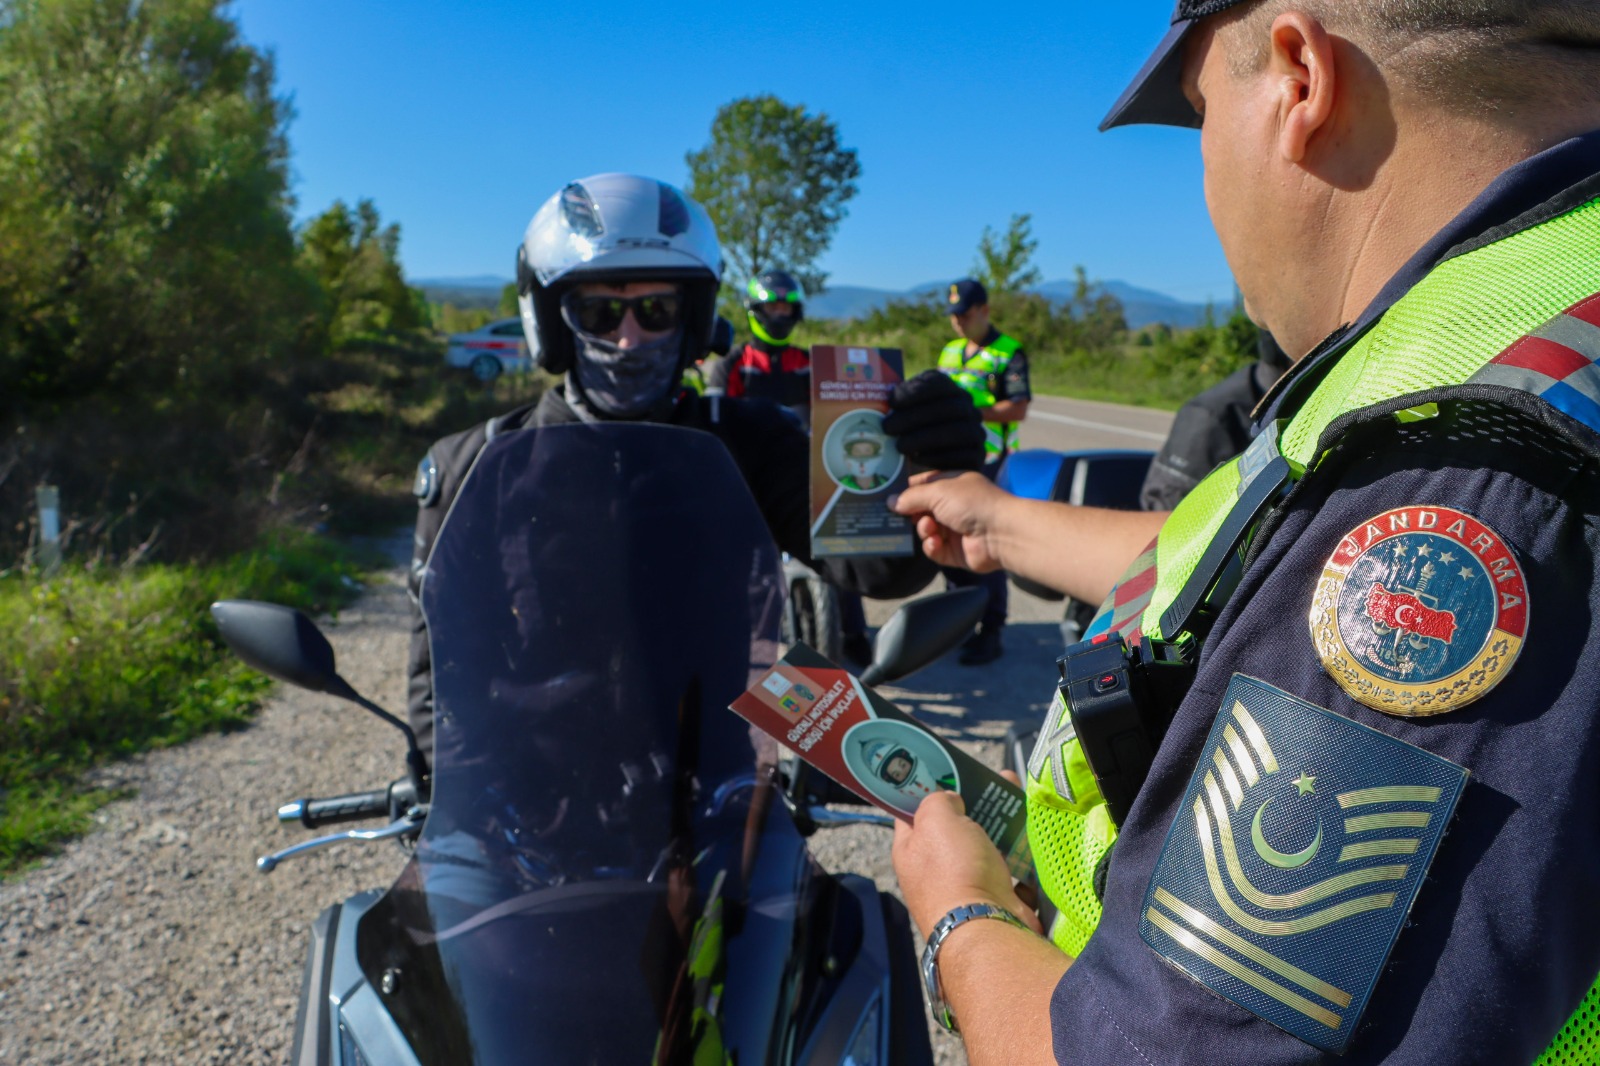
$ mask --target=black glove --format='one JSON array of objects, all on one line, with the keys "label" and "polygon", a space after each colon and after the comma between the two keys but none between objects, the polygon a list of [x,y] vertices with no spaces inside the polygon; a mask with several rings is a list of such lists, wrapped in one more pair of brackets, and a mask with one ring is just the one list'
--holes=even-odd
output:
[{"label": "black glove", "polygon": [[980,470],[985,462],[985,434],[980,414],[970,396],[946,374],[936,370],[928,370],[896,386],[890,400],[890,411],[883,420],[883,429],[895,437],[898,451],[913,463],[940,470]]}]

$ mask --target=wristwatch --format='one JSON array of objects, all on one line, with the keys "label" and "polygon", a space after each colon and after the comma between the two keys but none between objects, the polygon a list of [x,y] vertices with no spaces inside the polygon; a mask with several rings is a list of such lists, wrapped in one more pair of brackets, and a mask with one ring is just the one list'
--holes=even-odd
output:
[{"label": "wristwatch", "polygon": [[939,920],[929,937],[921,956],[921,972],[932,1015],[948,1031],[959,1032],[958,1025],[943,996],[938,975],[937,958],[940,947],[955,929],[972,920],[986,918],[998,919],[1025,930],[1029,929],[1018,917],[1003,908],[987,903],[975,903],[955,907]]}]

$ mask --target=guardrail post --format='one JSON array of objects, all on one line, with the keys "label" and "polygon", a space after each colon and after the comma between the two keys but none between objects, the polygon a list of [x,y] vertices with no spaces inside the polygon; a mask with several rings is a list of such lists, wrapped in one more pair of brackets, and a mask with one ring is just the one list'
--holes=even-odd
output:
[{"label": "guardrail post", "polygon": [[40,484],[36,490],[39,530],[39,543],[38,560],[40,568],[45,576],[53,574],[60,566],[62,559],[60,539],[61,532],[59,492],[57,486]]}]

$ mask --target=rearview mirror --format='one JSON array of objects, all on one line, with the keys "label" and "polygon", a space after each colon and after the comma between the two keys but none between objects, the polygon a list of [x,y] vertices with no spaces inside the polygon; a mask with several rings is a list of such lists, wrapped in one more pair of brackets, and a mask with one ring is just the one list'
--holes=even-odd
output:
[{"label": "rearview mirror", "polygon": [[978,585],[949,591],[902,604],[880,629],[875,641],[873,662],[860,676],[862,683],[876,685],[901,679],[928,665],[962,641],[979,622],[988,600],[988,591]]},{"label": "rearview mirror", "polygon": [[337,672],[333,648],[316,624],[299,610],[260,601],[232,600],[215,602],[210,608],[223,639],[238,658],[254,669],[275,678],[315,692],[321,692],[356,700],[358,695]]}]

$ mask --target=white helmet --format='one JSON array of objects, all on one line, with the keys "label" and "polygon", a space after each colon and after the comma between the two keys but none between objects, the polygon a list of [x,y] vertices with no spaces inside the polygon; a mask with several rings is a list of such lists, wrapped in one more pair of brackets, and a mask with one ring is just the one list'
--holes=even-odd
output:
[{"label": "white helmet", "polygon": [[[893,785],[900,786],[914,775],[917,764],[917,758],[907,749],[883,740],[871,740],[863,743],[861,748],[862,756],[872,774]],[[896,757],[905,760],[906,768],[899,774],[893,775],[886,770],[886,764]]]},{"label": "white helmet", "polygon": [[518,251],[517,282],[521,315],[529,347],[538,352],[539,366],[555,374],[571,369],[575,349],[572,334],[560,312],[561,295],[576,283],[598,281],[618,283],[641,280],[668,280],[682,283],[686,308],[682,365],[702,356],[712,339],[723,260],[712,222],[704,210],[671,184],[636,175],[608,173],[573,181],[547,200],[531,220]]}]

